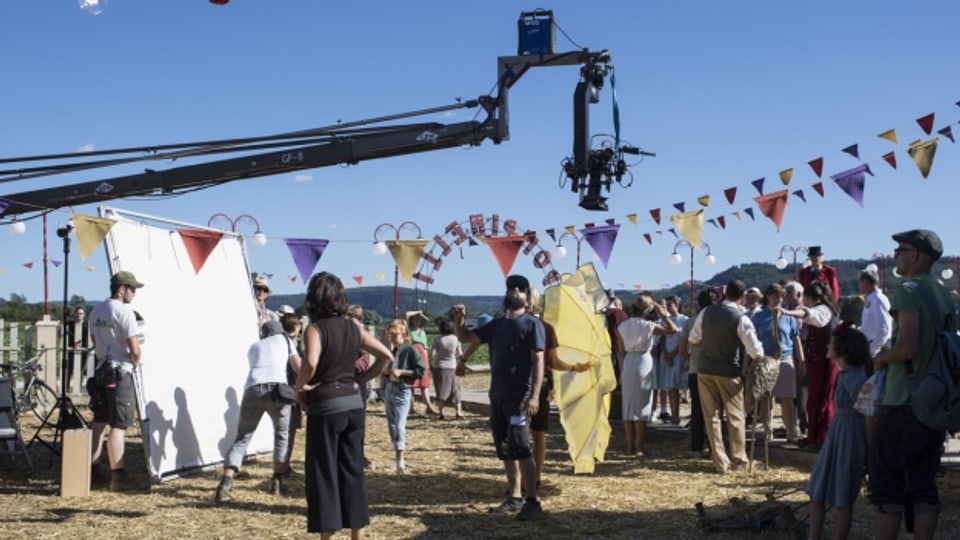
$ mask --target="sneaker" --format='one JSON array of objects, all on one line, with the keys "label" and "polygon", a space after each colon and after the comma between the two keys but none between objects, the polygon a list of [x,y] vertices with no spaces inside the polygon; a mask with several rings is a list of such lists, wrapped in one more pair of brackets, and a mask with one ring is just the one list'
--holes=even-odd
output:
[{"label": "sneaker", "polygon": [[542,513],[542,508],[540,502],[535,499],[527,499],[524,503],[522,508],[516,518],[521,521],[527,521],[537,519]]},{"label": "sneaker", "polygon": [[672,419],[670,414],[666,411],[662,411],[659,416],[659,420],[664,423],[668,423]]},{"label": "sneaker", "polygon": [[508,497],[498,506],[487,511],[492,514],[504,515],[519,511],[525,506],[523,500],[519,498]]},{"label": "sneaker", "polygon": [[215,500],[218,502],[226,502],[231,500],[232,479],[228,477],[222,477],[216,491]]},{"label": "sneaker", "polygon": [[279,496],[283,494],[283,481],[282,483],[283,476],[279,474],[274,474],[271,481],[269,490],[270,494],[275,496]]}]

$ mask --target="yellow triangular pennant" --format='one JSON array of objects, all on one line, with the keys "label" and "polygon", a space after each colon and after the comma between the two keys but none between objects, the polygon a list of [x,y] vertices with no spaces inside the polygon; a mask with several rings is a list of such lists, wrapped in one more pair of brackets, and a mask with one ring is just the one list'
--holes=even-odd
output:
[{"label": "yellow triangular pennant", "polygon": [[699,210],[670,215],[669,218],[674,225],[680,235],[689,243],[696,248],[701,248],[704,217],[704,210]]},{"label": "yellow triangular pennant", "polygon": [[891,129],[878,134],[878,137],[888,140],[894,144],[898,144],[898,140],[895,129]]},{"label": "yellow triangular pennant", "polygon": [[793,168],[782,170],[779,174],[782,184],[785,186],[789,185],[790,181],[791,181],[793,172]]},{"label": "yellow triangular pennant", "polygon": [[704,208],[709,207],[710,197],[710,195],[703,195],[697,199],[698,203]]},{"label": "yellow triangular pennant", "polygon": [[917,140],[911,143],[909,148],[908,153],[914,161],[924,179],[928,177],[935,155],[938,143],[938,138],[934,138],[923,142]]},{"label": "yellow triangular pennant", "polygon": [[389,249],[397,267],[404,280],[408,285],[424,252],[428,241],[427,239],[416,239],[414,240],[390,240],[385,242]]},{"label": "yellow triangular pennant", "polygon": [[81,261],[85,261],[103,240],[117,220],[75,213],[70,216],[74,223],[77,237]]}]

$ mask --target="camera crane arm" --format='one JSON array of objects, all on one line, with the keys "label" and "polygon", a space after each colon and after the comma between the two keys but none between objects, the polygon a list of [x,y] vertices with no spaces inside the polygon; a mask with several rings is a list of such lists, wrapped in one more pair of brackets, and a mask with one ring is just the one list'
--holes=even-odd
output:
[{"label": "camera crane arm", "polygon": [[[607,51],[595,52],[585,50],[555,54],[532,54],[498,57],[497,97],[485,96],[452,105],[377,118],[295,133],[249,139],[163,146],[181,150],[129,158],[90,162],[90,154],[66,154],[3,159],[0,163],[15,164],[61,159],[74,160],[33,168],[0,170],[0,182],[25,181],[32,178],[72,173],[89,169],[110,167],[143,161],[166,160],[246,151],[271,147],[279,150],[158,170],[147,168],[138,173],[0,196],[8,205],[0,208],[1,217],[136,196],[164,195],[246,179],[342,164],[356,164],[360,161],[412,154],[462,146],[478,146],[488,138],[496,144],[509,139],[508,112],[508,94],[510,89],[530,68],[582,64],[581,76],[588,84],[598,93],[606,70],[596,67],[606,65],[610,57]],[[397,124],[376,126],[385,122],[459,108],[484,108],[485,119],[451,124],[435,123]],[[577,162],[585,158],[589,144],[584,120],[590,99],[574,99],[574,117],[580,119],[574,133]],[[150,152],[153,148],[95,152],[96,156],[119,153]],[[586,164],[581,162],[577,174],[588,175]],[[582,199],[587,183],[582,176],[579,183]]]}]

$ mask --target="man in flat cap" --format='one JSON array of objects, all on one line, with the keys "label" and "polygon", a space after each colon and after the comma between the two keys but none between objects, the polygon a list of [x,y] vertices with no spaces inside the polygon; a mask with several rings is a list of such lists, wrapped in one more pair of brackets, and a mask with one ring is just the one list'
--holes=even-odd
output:
[{"label": "man in flat cap", "polygon": [[[95,466],[100,457],[105,437],[111,474],[110,491],[122,491],[128,488],[124,466],[125,429],[133,425],[136,418],[136,403],[134,373],[140,363],[141,353],[139,337],[139,327],[135,312],[129,305],[135,297],[137,290],[143,286],[130,271],[119,271],[110,278],[110,297],[89,312],[90,335],[93,341],[96,366],[95,376],[88,388],[91,394],[91,408],[94,412],[92,462]],[[110,426],[109,436],[105,431]]]},{"label": "man in flat cap", "polygon": [[537,498],[536,467],[530,444],[530,421],[539,409],[539,396],[544,374],[545,329],[540,320],[526,311],[530,300],[530,284],[524,276],[512,275],[507,278],[503,303],[505,317],[495,319],[483,326],[468,330],[465,325],[465,306],[454,305],[454,325],[458,338],[469,345],[478,342],[488,343],[490,354],[491,381],[489,394],[490,402],[490,422],[498,457],[504,464],[509,485],[509,495],[501,505],[489,511],[496,514],[511,514],[516,512],[519,520],[535,520],[541,513],[541,505]]},{"label": "man in flat cap", "polygon": [[798,278],[801,284],[805,287],[814,281],[820,281],[829,287],[833,294],[834,302],[839,302],[840,292],[836,269],[829,265],[823,264],[823,253],[820,246],[809,246],[807,249],[807,255],[810,262],[810,265],[802,269],[799,274]]},{"label": "man in flat cap", "polygon": [[[915,229],[892,235],[895,242],[894,259],[897,271],[904,279],[892,293],[891,309],[895,322],[892,348],[880,351],[875,360],[876,369],[887,369],[886,387],[869,450],[869,499],[877,508],[875,538],[883,539],[896,538],[905,506],[912,505],[914,516],[914,539],[929,539],[934,537],[941,505],[936,482],[945,435],[920,423],[912,412],[911,401],[910,374],[926,373],[940,330],[945,327],[945,319],[939,319],[953,313],[954,307],[950,294],[930,273],[933,264],[943,253],[942,241],[934,231]],[[939,313],[932,313],[926,301],[932,301]]]}]

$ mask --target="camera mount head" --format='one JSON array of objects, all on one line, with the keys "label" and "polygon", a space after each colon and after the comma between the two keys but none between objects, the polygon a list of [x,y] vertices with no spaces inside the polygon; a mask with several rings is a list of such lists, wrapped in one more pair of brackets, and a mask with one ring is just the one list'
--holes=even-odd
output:
[{"label": "camera mount head", "polygon": [[74,224],[72,219],[65,224],[58,227],[56,231],[58,237],[62,238],[66,238],[69,236],[70,232],[74,230]]}]

